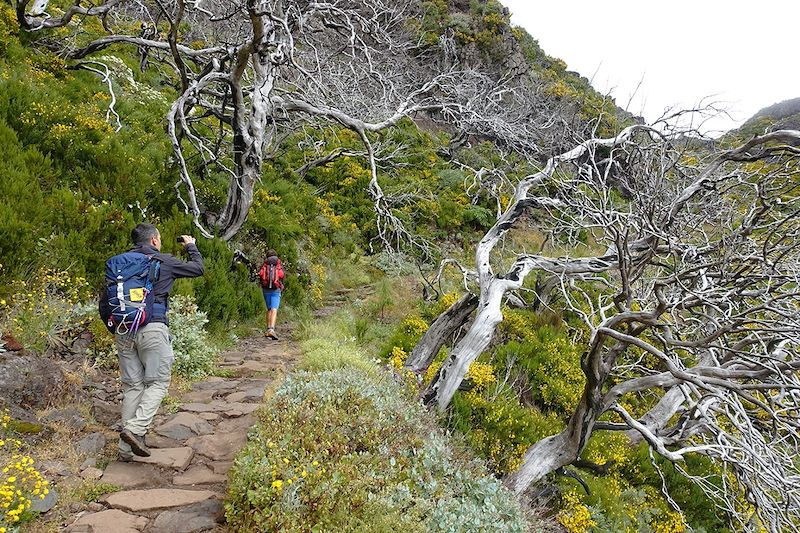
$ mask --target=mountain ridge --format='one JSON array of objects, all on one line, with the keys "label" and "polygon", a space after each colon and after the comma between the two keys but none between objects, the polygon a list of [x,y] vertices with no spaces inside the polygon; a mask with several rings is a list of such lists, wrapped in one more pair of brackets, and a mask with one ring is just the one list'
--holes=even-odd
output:
[{"label": "mountain ridge", "polygon": [[800,97],[796,97],[778,102],[761,109],[748,119],[739,129],[746,131],[755,130],[759,128],[763,129],[767,127],[772,130],[783,129],[800,129]]}]

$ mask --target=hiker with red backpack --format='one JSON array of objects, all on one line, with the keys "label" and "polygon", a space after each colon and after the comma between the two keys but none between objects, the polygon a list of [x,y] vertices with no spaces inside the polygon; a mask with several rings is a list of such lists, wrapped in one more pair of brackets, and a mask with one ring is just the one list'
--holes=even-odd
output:
[{"label": "hiker with red backpack", "polygon": [[193,237],[186,235],[178,237],[178,243],[182,245],[189,257],[188,263],[169,254],[161,254],[161,234],[154,225],[142,223],[133,228],[131,235],[134,247],[128,252],[111,257],[106,264],[106,289],[101,295],[99,302],[100,315],[109,330],[114,334],[118,353],[123,394],[122,411],[122,426],[119,443],[119,460],[130,461],[134,455],[147,457],[151,454],[145,442],[145,435],[169,387],[174,358],[167,319],[168,297],[175,279],[197,277],[204,273],[203,260]]},{"label": "hiker with red backpack", "polygon": [[274,340],[278,339],[275,330],[275,326],[278,308],[280,303],[281,291],[284,287],[284,272],[279,258],[275,250],[271,249],[267,251],[267,256],[259,271],[258,275],[267,309],[266,314],[267,331],[265,336]]}]

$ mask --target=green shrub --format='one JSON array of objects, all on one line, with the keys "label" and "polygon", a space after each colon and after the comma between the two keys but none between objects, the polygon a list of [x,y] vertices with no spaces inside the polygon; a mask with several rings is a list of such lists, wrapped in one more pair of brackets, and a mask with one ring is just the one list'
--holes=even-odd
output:
[{"label": "green shrub", "polygon": [[434,429],[418,405],[407,400],[393,382],[347,368],[315,374],[302,372],[290,376],[260,412],[258,424],[251,430],[249,442],[234,462],[225,508],[228,524],[237,531],[444,531],[524,531],[526,526],[518,503],[497,481],[486,475],[480,464],[453,453],[442,433]]},{"label": "green shrub", "polygon": [[88,331],[92,336],[92,340],[87,349],[87,360],[90,365],[104,369],[114,369],[118,368],[118,355],[114,335],[108,331],[105,324],[98,316],[94,316],[90,321],[87,327]]},{"label": "green shrub", "polygon": [[210,344],[206,333],[203,327],[208,321],[204,312],[200,311],[192,297],[176,295],[170,298],[170,302],[168,315],[170,323],[170,332],[173,337],[173,348],[175,359],[172,371],[188,379],[199,379],[211,373],[219,350]]},{"label": "green shrub", "polygon": [[49,347],[59,347],[70,344],[70,340],[80,331],[82,323],[95,312],[94,308],[80,303],[88,295],[86,281],[65,271],[57,271],[41,268],[31,274],[27,281],[18,280],[11,283],[8,299],[0,298],[0,329],[11,332],[24,347],[35,350],[42,351]]},{"label": "green shrub", "polygon": [[465,222],[473,224],[476,229],[488,229],[494,224],[497,218],[496,213],[484,207],[470,204],[465,209],[463,215]]},{"label": "green shrub", "polygon": [[[702,531],[726,533],[731,531],[728,518],[722,510],[709,504],[709,500],[701,488],[681,474],[670,461],[656,454],[651,461],[649,448],[645,442],[632,450],[631,467],[626,469],[624,473],[625,478],[631,486],[644,487],[650,492],[659,494],[662,489],[662,478],[670,495],[681,509],[688,524],[696,531]],[[706,457],[691,454],[686,456],[683,468],[694,475],[703,477],[705,481],[719,486],[731,480],[722,481],[728,474]],[[653,464],[653,460],[661,471],[660,475]],[[735,490],[734,486],[730,485],[728,490]],[[743,497],[740,504],[746,505]]]},{"label": "green shrub", "polygon": [[416,315],[409,315],[399,323],[394,333],[388,340],[384,349],[384,354],[390,354],[398,348],[407,354],[411,351],[422,336],[427,330],[429,326],[425,320]]},{"label": "green shrub", "polygon": [[496,386],[481,394],[457,392],[453,399],[451,425],[464,435],[474,451],[486,460],[491,470],[497,474],[508,474],[520,466],[524,454],[531,445],[544,437],[558,433],[564,426],[556,415],[542,413],[536,409],[522,406],[513,392],[507,388]]},{"label": "green shrub", "polygon": [[316,320],[312,323],[308,321],[301,322],[301,347],[303,352],[300,367],[304,369],[318,371],[345,368],[358,369],[367,373],[374,373],[377,369],[375,363],[367,356],[357,343],[357,339],[351,331],[355,329],[355,322],[351,314],[344,309],[322,320]]},{"label": "green shrub", "polygon": [[[74,275],[85,277],[93,287],[99,282],[104,259],[127,246],[130,228],[165,198],[175,199],[171,189],[176,176],[164,165],[170,146],[160,126],[165,108],[144,106],[147,111],[125,116],[131,118],[119,132],[114,132],[105,117],[107,95],[100,80],[92,73],[65,71],[63,60],[47,52],[28,50],[12,41],[0,54],[0,214],[5,222],[0,234],[0,262],[12,266],[5,274],[10,279],[22,279],[27,271],[42,266],[59,269],[69,268]],[[128,96],[121,93],[118,105],[123,106]],[[85,105],[75,106],[74,101],[82,101]]]},{"label": "green shrub", "polygon": [[204,312],[208,320],[213,324],[212,331],[217,332],[228,329],[235,324],[249,321],[262,315],[265,308],[260,288],[258,284],[249,280],[248,273],[244,267],[232,268],[233,253],[224,241],[217,239],[212,240],[200,239],[197,246],[204,258],[205,272],[203,276],[182,282],[177,292],[185,294],[194,294],[198,305]]},{"label": "green shrub", "polygon": [[[526,329],[523,341],[510,341],[498,348],[494,356],[499,365],[512,365],[526,374],[534,402],[544,410],[560,413],[562,417],[568,417],[574,409],[582,393],[585,380],[580,364],[580,348],[571,341],[562,329],[547,325],[531,329]],[[507,327],[513,327],[513,319]]]}]

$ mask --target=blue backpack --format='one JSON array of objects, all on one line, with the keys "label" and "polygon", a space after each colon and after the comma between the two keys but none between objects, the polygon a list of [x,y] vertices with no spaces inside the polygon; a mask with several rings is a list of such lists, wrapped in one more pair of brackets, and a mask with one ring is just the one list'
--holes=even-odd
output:
[{"label": "blue backpack", "polygon": [[153,317],[154,297],[153,286],[160,272],[160,261],[153,256],[137,252],[126,252],[112,257],[107,261],[105,275],[107,288],[100,298],[100,314],[110,332],[119,335],[126,335],[132,339],[140,328],[148,323]]}]

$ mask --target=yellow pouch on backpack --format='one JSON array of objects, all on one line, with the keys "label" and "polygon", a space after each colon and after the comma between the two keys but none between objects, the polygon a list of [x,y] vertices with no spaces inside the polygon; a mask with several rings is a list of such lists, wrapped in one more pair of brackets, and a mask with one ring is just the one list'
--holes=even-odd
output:
[{"label": "yellow pouch on backpack", "polygon": [[130,301],[135,302],[140,302],[144,300],[144,288],[131,288],[130,291]]}]

